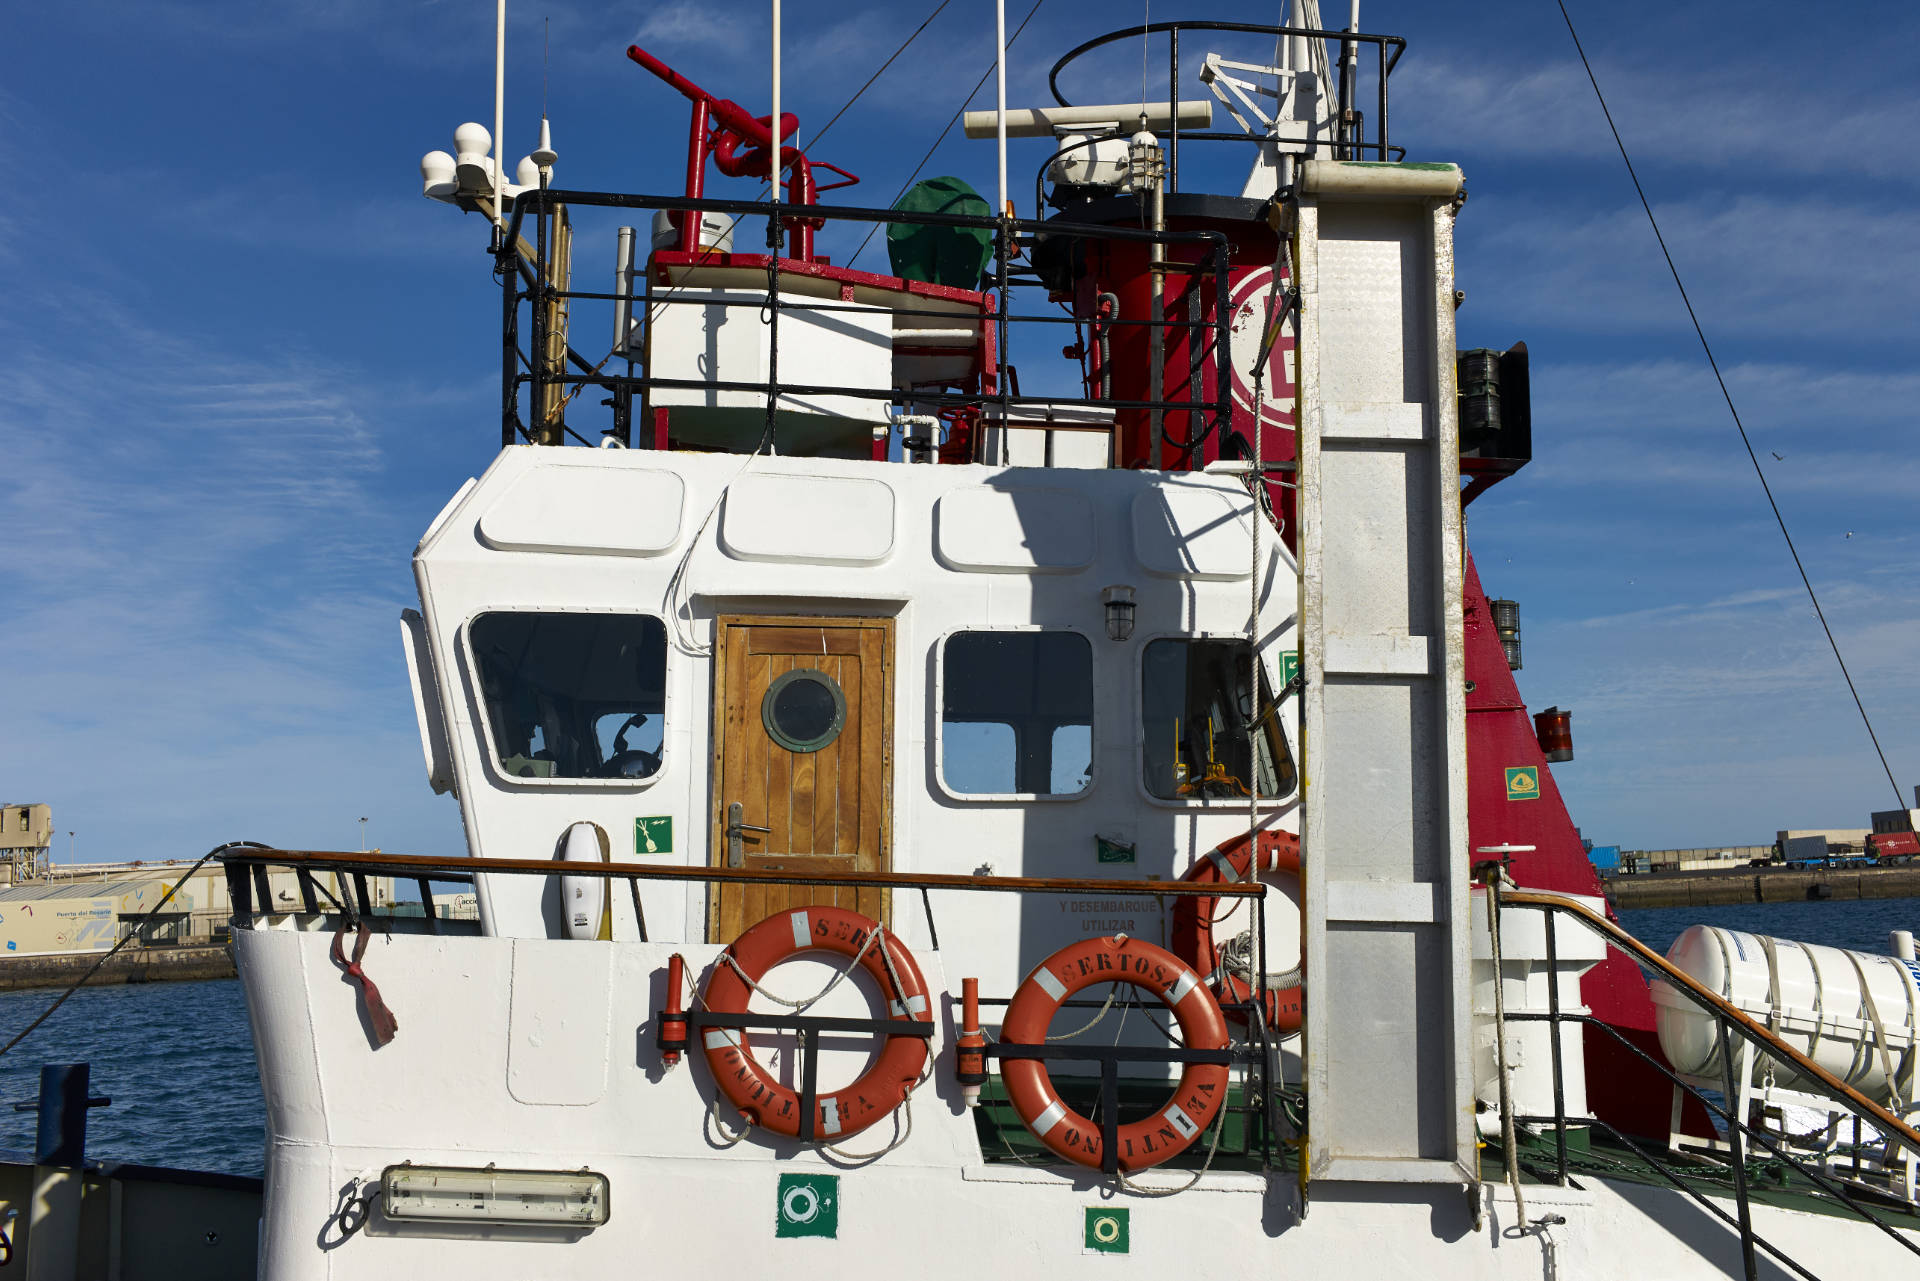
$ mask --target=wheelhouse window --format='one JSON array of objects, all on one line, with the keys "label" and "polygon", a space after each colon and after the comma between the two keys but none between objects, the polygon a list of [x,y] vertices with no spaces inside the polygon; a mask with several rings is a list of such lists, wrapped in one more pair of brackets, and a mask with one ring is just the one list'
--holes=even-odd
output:
[{"label": "wheelhouse window", "polygon": [[1070,796],[1084,792],[1091,783],[1093,698],[1092,647],[1084,635],[1063,631],[954,633],[944,644],[942,671],[941,776],[946,788],[958,795]]},{"label": "wheelhouse window", "polygon": [[1152,641],[1144,649],[1142,702],[1145,784],[1150,795],[1169,799],[1204,800],[1247,798],[1255,785],[1263,798],[1281,798],[1296,790],[1296,771],[1264,670],[1261,674],[1261,721],[1251,737],[1246,728],[1255,711],[1249,650],[1245,641],[1173,638]]},{"label": "wheelhouse window", "polygon": [[520,779],[644,779],[660,771],[664,726],[666,639],[663,621],[650,616],[573,613],[500,612],[481,615],[469,624],[469,640],[483,696],[495,756],[503,773]]}]

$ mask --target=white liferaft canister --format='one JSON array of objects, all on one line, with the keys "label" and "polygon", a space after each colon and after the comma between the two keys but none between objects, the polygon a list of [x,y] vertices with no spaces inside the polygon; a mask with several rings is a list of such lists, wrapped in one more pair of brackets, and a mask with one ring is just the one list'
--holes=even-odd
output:
[{"label": "white liferaft canister", "polygon": [[[1888,1064],[1900,1101],[1911,1100],[1920,1063],[1920,966],[1895,958],[1773,938],[1697,924],[1683,933],[1668,950],[1667,960],[1854,1089],[1879,1103],[1889,1102],[1897,1092],[1889,1084]],[[1716,1020],[1665,980],[1652,984],[1659,1045],[1678,1074],[1717,1088],[1722,1076]],[[1815,1089],[1784,1063],[1774,1062],[1774,1082],[1785,1088]]]}]

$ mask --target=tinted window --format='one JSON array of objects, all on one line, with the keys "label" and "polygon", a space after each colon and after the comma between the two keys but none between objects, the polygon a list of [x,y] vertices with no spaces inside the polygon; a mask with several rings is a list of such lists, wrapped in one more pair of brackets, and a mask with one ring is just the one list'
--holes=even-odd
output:
[{"label": "tinted window", "polygon": [[[1250,794],[1255,753],[1245,727],[1254,712],[1248,647],[1244,641],[1165,639],[1150,642],[1144,650],[1142,694],[1145,784],[1151,795],[1173,799],[1243,799]],[[1291,794],[1297,784],[1294,766],[1263,671],[1262,676],[1262,723],[1257,736],[1257,786],[1262,797],[1276,798]]]},{"label": "tinted window", "polygon": [[659,619],[643,616],[564,613],[492,613],[471,622],[469,636],[499,767],[513,778],[646,778],[659,770],[662,743],[666,655],[665,627]]},{"label": "tinted window", "polygon": [[980,795],[1072,795],[1084,791],[1091,782],[1092,708],[1092,650],[1086,637],[1070,632],[975,632],[955,634],[945,642],[943,657],[942,778],[954,793]]}]

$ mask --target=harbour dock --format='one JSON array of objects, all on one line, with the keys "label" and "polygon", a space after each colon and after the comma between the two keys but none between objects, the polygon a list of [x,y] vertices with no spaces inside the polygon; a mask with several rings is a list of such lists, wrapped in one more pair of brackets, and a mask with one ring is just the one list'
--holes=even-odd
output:
[{"label": "harbour dock", "polygon": [[1605,880],[1606,891],[1617,907],[1625,909],[1798,901],[1831,899],[1838,900],[1920,897],[1920,863],[1886,867],[1810,868],[1740,868],[1619,876]]},{"label": "harbour dock", "polygon": [[[109,986],[130,983],[229,978],[237,973],[226,944],[191,946],[130,947],[111,957],[87,981],[87,986]],[[0,957],[0,990],[67,986],[86,973],[100,955],[95,952]]]}]

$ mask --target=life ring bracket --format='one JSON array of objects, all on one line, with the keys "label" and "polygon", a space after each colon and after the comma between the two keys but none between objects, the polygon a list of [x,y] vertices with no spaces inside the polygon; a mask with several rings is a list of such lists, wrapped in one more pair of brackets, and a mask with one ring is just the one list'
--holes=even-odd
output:
[{"label": "life ring bracket", "polygon": [[[805,1142],[815,1141],[814,1124],[818,1094],[817,1084],[818,1032],[864,1034],[886,1037],[913,1036],[930,1041],[936,1031],[934,1022],[788,1014],[721,1013],[699,1010],[681,1015],[697,1033],[709,1028],[758,1031],[773,1030],[794,1032],[802,1045],[799,1126],[798,1140]],[[666,1011],[659,1011],[655,1018],[663,1017]]]},{"label": "life ring bracket", "polygon": [[1013,1060],[1072,1060],[1097,1062],[1100,1066],[1101,1173],[1112,1177],[1119,1172],[1119,1066],[1124,1063],[1148,1063],[1231,1066],[1254,1061],[1257,1051],[1248,1044],[1217,1050],[1105,1045],[1080,1046],[1057,1043],[1029,1044],[1000,1041],[987,1044],[986,1057]]}]

